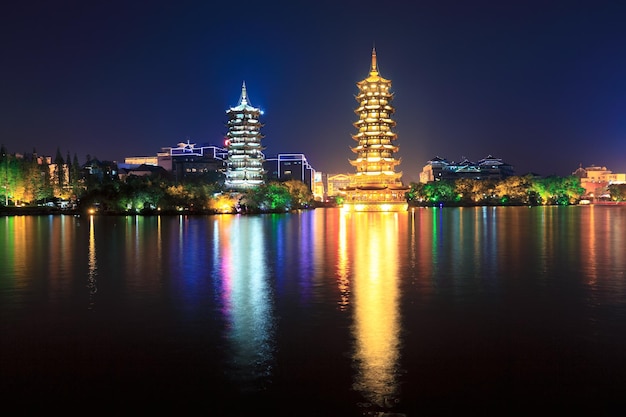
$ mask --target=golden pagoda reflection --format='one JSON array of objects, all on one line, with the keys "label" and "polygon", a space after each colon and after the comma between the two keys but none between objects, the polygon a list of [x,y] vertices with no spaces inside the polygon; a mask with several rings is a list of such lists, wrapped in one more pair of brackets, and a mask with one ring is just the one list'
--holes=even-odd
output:
[{"label": "golden pagoda reflection", "polygon": [[96,246],[95,235],[94,220],[94,216],[90,214],[89,221],[89,234],[88,257],[88,268],[87,287],[89,290],[89,308],[91,311],[94,307],[95,301],[95,295],[97,291],[97,276],[98,272],[97,269]]},{"label": "golden pagoda reflection", "polygon": [[400,323],[398,277],[398,213],[354,213],[354,233],[352,241],[355,246],[354,258],[353,291],[354,320],[353,335],[355,340],[354,357],[357,368],[356,379],[353,387],[365,397],[366,405],[386,409],[394,406],[398,398],[398,376],[400,340]]},{"label": "golden pagoda reflection", "polygon": [[348,242],[347,233],[346,216],[339,216],[339,235],[337,240],[338,244],[337,255],[337,282],[340,295],[339,307],[343,312],[347,309],[350,299],[350,280],[349,276],[350,270],[348,263],[349,256],[348,255]]}]

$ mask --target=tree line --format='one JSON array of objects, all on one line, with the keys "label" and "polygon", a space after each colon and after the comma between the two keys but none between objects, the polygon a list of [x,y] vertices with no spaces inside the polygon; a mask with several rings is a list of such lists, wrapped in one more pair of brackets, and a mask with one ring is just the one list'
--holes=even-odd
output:
[{"label": "tree line", "polygon": [[10,155],[2,144],[0,153],[0,205],[37,207],[51,205],[62,200],[77,211],[96,211],[109,214],[186,212],[190,213],[279,212],[312,207],[314,200],[313,194],[303,182],[294,180],[268,183],[260,187],[243,191],[225,190],[223,174],[218,173],[182,180],[175,178],[164,170],[147,176],[131,175],[122,180],[114,162],[101,161],[88,155],[85,165],[79,165],[77,156],[70,157],[69,151],[64,159],[59,149],[53,161],[39,156],[35,153],[20,155]]},{"label": "tree line", "polygon": [[[513,176],[502,179],[471,179],[467,178],[452,180],[445,180],[426,183],[410,183],[410,189],[406,194],[409,204],[415,206],[451,205],[456,206],[511,205],[525,205],[529,206],[548,205],[565,205],[578,204],[584,196],[585,190],[581,185],[578,177],[572,175],[564,177],[558,176],[552,176],[542,177],[530,175],[524,176]],[[608,186],[612,201],[626,201],[626,184]]]},{"label": "tree line", "polygon": [[[129,176],[123,181],[118,174],[116,164],[87,156],[87,162],[81,166],[75,153],[73,157],[67,152],[65,159],[58,148],[54,160],[38,156],[36,152],[19,156],[9,154],[3,144],[0,149],[0,206],[44,206],[60,200],[66,201],[77,210],[95,210],[105,213],[195,212],[199,213],[270,212],[281,212],[315,206],[314,198],[308,187],[300,181],[271,182],[259,187],[244,191],[231,191],[224,188],[224,174],[216,173],[181,181],[164,172],[146,176]],[[459,206],[502,205],[564,205],[577,204],[584,196],[585,191],[576,176],[555,176],[541,177],[528,175],[508,177],[504,179],[463,179],[437,181],[426,183],[411,183],[405,198],[411,206],[432,206],[436,205]],[[626,185],[609,185],[610,198],[615,201],[626,201]]]}]

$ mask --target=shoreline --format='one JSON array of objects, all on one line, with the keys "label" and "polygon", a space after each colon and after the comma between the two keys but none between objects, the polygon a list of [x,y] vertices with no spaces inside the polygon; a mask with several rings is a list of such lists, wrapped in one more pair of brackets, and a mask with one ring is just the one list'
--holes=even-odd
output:
[{"label": "shoreline", "polygon": [[[71,209],[65,209],[49,207],[0,207],[0,217],[17,216],[33,216],[58,215],[81,216],[90,214],[83,210]],[[206,215],[229,214],[264,214],[287,213],[283,211],[275,212],[270,211],[266,212],[232,213],[221,213],[205,210],[199,211],[195,210],[173,211],[163,211],[149,210],[151,211],[136,212],[132,213],[128,212],[99,212],[94,215],[101,216],[118,216],[139,215],[144,216],[167,215]],[[454,204],[430,205],[409,204],[407,211],[413,208],[430,208],[485,207],[525,207],[522,205],[458,205]],[[626,206],[626,200],[619,202],[599,202],[587,204],[580,204],[564,206],[564,207],[577,206]],[[306,209],[309,210],[319,208],[339,208],[339,206],[330,206],[321,205]],[[548,207],[546,206],[528,206],[531,207]],[[299,210],[290,210],[294,212]]]}]

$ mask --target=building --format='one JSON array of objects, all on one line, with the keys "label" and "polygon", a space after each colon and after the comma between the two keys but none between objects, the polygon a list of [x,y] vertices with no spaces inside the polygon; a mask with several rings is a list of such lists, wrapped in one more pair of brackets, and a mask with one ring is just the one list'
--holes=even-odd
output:
[{"label": "building", "polygon": [[123,164],[119,164],[120,169],[131,171],[142,165],[155,166],[161,167],[167,171],[172,173],[174,179],[178,181],[186,181],[224,173],[226,168],[227,149],[208,144],[199,145],[192,143],[188,138],[186,142],[180,142],[174,147],[163,147],[161,151],[155,156],[131,157],[126,157]]},{"label": "building", "polygon": [[460,162],[449,161],[445,158],[437,157],[432,158],[423,168],[420,174],[420,182],[425,183],[443,180],[453,180],[465,178],[481,180],[486,179],[501,179],[515,175],[514,167],[498,158],[489,155],[475,163],[465,158]]},{"label": "building", "polygon": [[178,181],[188,181],[200,178],[209,178],[216,179],[215,175],[223,175],[226,169],[226,165],[227,149],[207,144],[199,146],[188,141],[178,143],[177,147],[163,148],[163,152],[159,153],[159,165],[166,168],[169,162],[174,178]]},{"label": "building", "polygon": [[395,122],[392,117],[395,110],[392,105],[393,95],[391,91],[391,81],[382,77],[378,70],[376,51],[373,47],[369,76],[356,83],[359,91],[356,97],[359,106],[354,111],[358,116],[358,120],[353,124],[357,131],[352,137],[358,144],[350,149],[356,154],[356,158],[349,163],[356,168],[356,173],[351,176],[352,181],[349,186],[345,188],[344,208],[348,210],[363,211],[405,211],[408,206],[405,195],[408,188],[401,183],[402,172],[394,172],[401,160],[394,157],[399,148],[395,143],[398,135],[394,132]]},{"label": "building", "polygon": [[227,110],[228,120],[227,126],[228,128],[226,144],[227,154],[227,162],[225,187],[235,190],[242,190],[262,185],[265,181],[263,165],[264,157],[262,152],[263,148],[261,142],[263,136],[261,132],[262,125],[259,119],[262,113],[260,109],[252,106],[248,100],[246,86],[244,81],[238,105]]},{"label": "building", "polygon": [[345,190],[351,185],[352,179],[350,174],[333,174],[327,176],[327,196],[332,197],[345,196]]},{"label": "building", "polygon": [[164,168],[157,165],[151,164],[142,164],[138,166],[131,168],[119,168],[118,174],[119,180],[126,181],[128,177],[132,176],[141,177],[149,176],[153,177],[157,176],[158,177],[167,178],[169,173]]},{"label": "building", "polygon": [[608,197],[608,186],[615,184],[626,184],[626,173],[614,173],[605,167],[600,167],[592,165],[583,169],[582,164],[571,174],[581,179],[580,180],[581,185],[585,190],[585,196],[591,199],[595,199],[599,198]]},{"label": "building", "polygon": [[321,201],[323,202],[327,200],[326,188],[324,184],[324,174],[318,171],[314,171],[313,182],[313,187],[312,192],[316,201]]},{"label": "building", "polygon": [[309,190],[313,191],[313,186],[315,171],[308,162],[304,154],[299,153],[295,154],[290,153],[288,154],[279,154],[265,159],[263,165],[266,175],[268,181],[281,181],[296,180],[301,181],[307,185]]}]

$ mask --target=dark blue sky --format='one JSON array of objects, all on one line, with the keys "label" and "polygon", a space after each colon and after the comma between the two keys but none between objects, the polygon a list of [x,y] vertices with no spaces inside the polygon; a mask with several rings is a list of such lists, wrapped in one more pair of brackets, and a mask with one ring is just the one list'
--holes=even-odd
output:
[{"label": "dark blue sky", "polygon": [[617,172],[626,172],[626,7],[620,1],[301,1],[168,1],[61,1],[18,1],[0,10],[1,57],[0,140],[11,152],[30,152],[34,148],[41,154],[76,153],[82,163],[87,155],[122,162],[125,156],[155,155],[161,148],[185,141],[220,144],[226,131],[226,109],[237,104],[242,82],[246,82],[251,103],[264,110],[265,153],[304,152],[315,169],[329,173],[354,172],[350,164],[356,89],[355,83],[368,75],[372,45],[376,47],[380,73],[393,81],[399,150],[405,182],[415,180],[426,161],[436,155],[457,161],[464,157],[474,161],[491,154],[514,165],[517,173],[569,174],[580,165],[600,165]]}]

